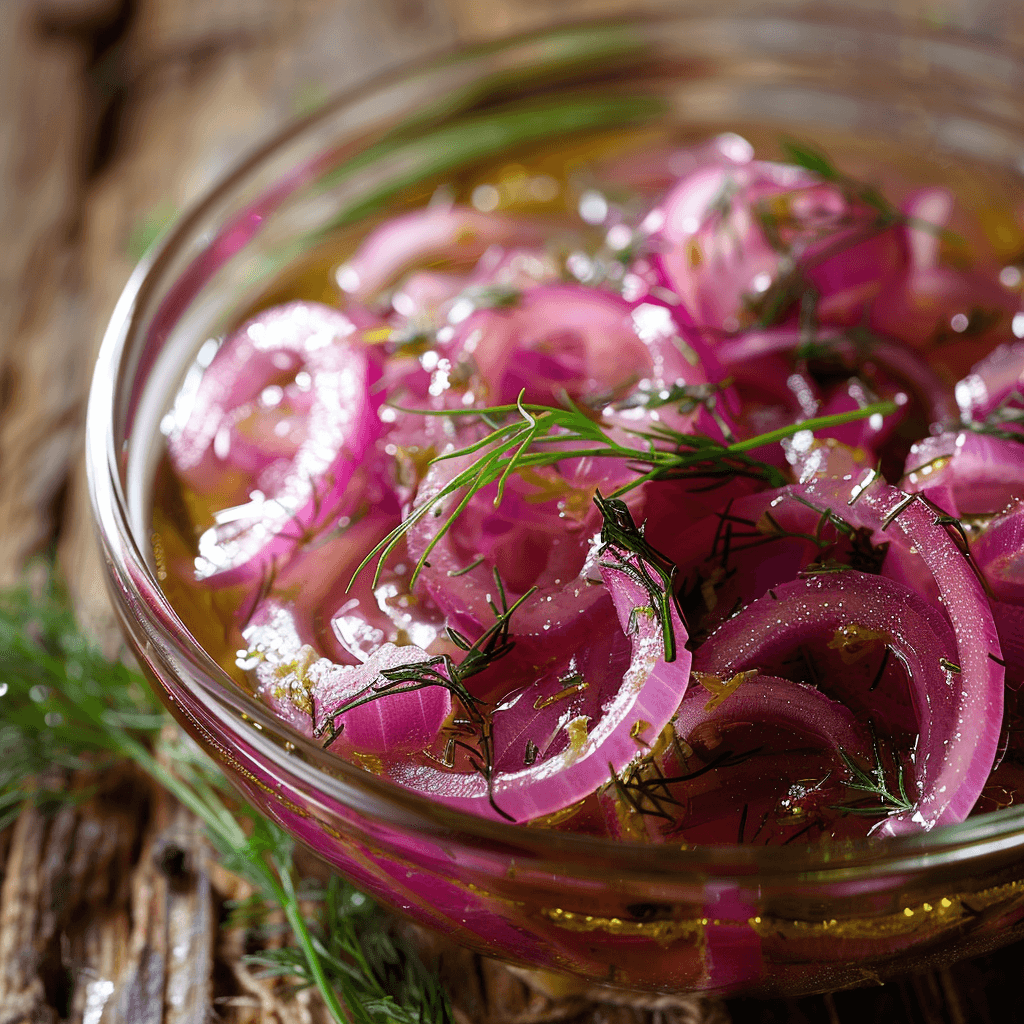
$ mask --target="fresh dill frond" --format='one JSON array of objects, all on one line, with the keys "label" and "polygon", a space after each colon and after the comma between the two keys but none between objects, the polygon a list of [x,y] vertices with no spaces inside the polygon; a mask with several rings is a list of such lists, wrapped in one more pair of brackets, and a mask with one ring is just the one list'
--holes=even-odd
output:
[{"label": "fresh dill frond", "polygon": [[675,586],[676,565],[653,547],[645,540],[643,527],[636,524],[626,504],[619,499],[603,497],[598,490],[594,499],[603,519],[600,538],[602,546],[601,557],[606,558],[610,554],[615,556],[615,561],[600,561],[600,565],[623,573],[645,590],[661,626],[666,662],[675,661],[677,645],[672,614],[674,604],[681,619],[683,614],[676,603]]},{"label": "fresh dill frond", "polygon": [[401,523],[368,552],[353,574],[353,579],[373,562],[375,584],[386,561],[405,535],[429,514],[442,518],[437,531],[421,553],[408,582],[413,587],[433,551],[477,494],[497,481],[494,506],[500,506],[508,480],[514,472],[555,466],[567,460],[589,457],[619,459],[637,472],[636,477],[607,496],[616,499],[648,481],[705,478],[757,477],[770,487],[781,487],[788,481],[780,470],[746,454],[800,432],[812,432],[896,411],[896,405],[886,400],[841,413],[804,420],[740,441],[723,442],[700,434],[684,434],[657,423],[645,431],[628,431],[640,443],[635,447],[620,443],[601,423],[573,404],[560,408],[523,403],[522,394],[514,405],[439,411],[400,409],[404,412],[456,418],[472,417],[492,427],[484,437],[462,448],[439,455],[431,464],[473,456],[472,461],[433,495],[419,501]]},{"label": "fresh dill frond", "polygon": [[865,805],[862,801],[832,808],[846,814],[865,816],[887,816],[912,810],[915,804],[906,791],[905,770],[898,757],[894,757],[895,788],[888,778],[883,760],[880,741],[874,724],[869,722],[869,730],[871,735],[873,763],[865,768],[859,764],[841,746],[836,748],[850,775],[850,779],[845,783],[848,788],[865,794],[879,802]]},{"label": "fresh dill frond", "polygon": [[369,899],[338,878],[332,879],[313,919],[307,919],[308,885],[297,875],[290,836],[239,800],[213,764],[194,746],[164,727],[172,724],[137,671],[105,658],[79,627],[61,589],[50,577],[40,588],[0,592],[0,828],[11,824],[28,800],[49,801],[64,798],[60,790],[46,788],[54,769],[98,768],[128,758],[204,822],[207,836],[223,865],[253,886],[254,896],[232,914],[235,924],[252,921],[267,907],[282,911],[294,943],[276,951],[254,955],[268,970],[294,978],[300,987],[316,986],[336,1024],[451,1024],[453,1017],[443,989],[408,947],[392,934],[386,919]]}]

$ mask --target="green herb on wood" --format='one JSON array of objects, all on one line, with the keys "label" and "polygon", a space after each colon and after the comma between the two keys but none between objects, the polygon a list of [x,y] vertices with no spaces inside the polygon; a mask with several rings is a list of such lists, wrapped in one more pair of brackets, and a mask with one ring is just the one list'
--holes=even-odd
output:
[{"label": "green herb on wood", "polygon": [[300,987],[315,986],[337,1024],[448,1024],[453,1020],[447,998],[436,979],[393,934],[370,900],[337,878],[315,896],[319,911],[310,918],[305,911],[310,894],[295,871],[292,838],[240,801],[208,759],[180,737],[168,740],[170,719],[159,707],[143,680],[127,666],[107,660],[82,632],[58,587],[48,583],[35,595],[26,588],[0,593],[0,827],[11,824],[27,801],[48,802],[67,797],[46,785],[54,769],[98,768],[122,758],[131,760],[205,823],[208,838],[225,866],[252,885],[256,893],[244,908],[236,908],[235,922],[269,907],[284,913],[294,944],[250,957],[269,974],[291,976]]}]

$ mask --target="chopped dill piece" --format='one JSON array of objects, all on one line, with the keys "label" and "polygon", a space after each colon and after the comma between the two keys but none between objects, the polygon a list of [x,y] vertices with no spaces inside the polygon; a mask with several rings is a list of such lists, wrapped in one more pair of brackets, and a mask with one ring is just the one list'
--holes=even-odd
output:
[{"label": "chopped dill piece", "polygon": [[451,578],[459,577],[468,573],[485,561],[485,555],[479,555],[478,557],[463,567],[457,570],[449,570],[446,575]]},{"label": "chopped dill piece", "polygon": [[889,662],[892,651],[889,645],[886,645],[883,650],[883,654],[881,660],[880,665],[872,682],[868,688],[868,692],[874,692],[880,684]]},{"label": "chopped dill piece", "polygon": [[642,526],[637,527],[626,504],[617,498],[604,498],[599,491],[595,494],[594,500],[603,517],[601,533],[602,554],[610,551],[618,556],[618,561],[600,561],[600,566],[621,572],[645,589],[650,599],[652,611],[658,616],[663,634],[665,661],[672,662],[676,655],[676,640],[672,614],[673,604],[681,619],[682,613],[674,593],[675,564],[646,541]]},{"label": "chopped dill piece", "polygon": [[880,743],[873,721],[869,723],[872,744],[873,764],[866,769],[857,764],[841,746],[836,748],[852,778],[846,784],[848,788],[861,792],[878,800],[876,805],[868,806],[858,803],[837,806],[833,808],[847,814],[866,816],[887,816],[912,810],[915,804],[909,797],[906,790],[904,767],[900,760],[893,754],[896,782],[895,792],[886,775]]}]

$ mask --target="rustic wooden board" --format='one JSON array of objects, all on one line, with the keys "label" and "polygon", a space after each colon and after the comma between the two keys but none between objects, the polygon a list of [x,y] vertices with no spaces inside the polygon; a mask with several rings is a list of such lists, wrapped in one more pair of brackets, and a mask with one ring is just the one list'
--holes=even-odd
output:
[{"label": "rustic wooden board", "polygon": [[[55,541],[79,614],[114,654],[119,644],[90,527],[79,447],[89,370],[102,330],[133,265],[132,241],[155,211],[180,209],[195,199],[231,164],[305,105],[413,57],[453,46],[462,35],[487,35],[513,26],[503,15],[488,27],[471,4],[461,11],[430,0],[382,0],[336,4],[304,0],[236,0],[184,5],[168,0],[140,0],[130,5],[84,0],[19,1],[0,53],[5,99],[3,193],[26,201],[3,203],[0,227],[18,243],[0,250],[4,302],[0,306],[0,522],[0,582],[14,581],[29,554]],[[79,1021],[109,1024],[183,1024],[205,1020],[211,1010],[226,1021],[317,1022],[324,1017],[312,993],[285,999],[285,986],[262,980],[242,963],[244,935],[219,928],[225,900],[242,895],[239,882],[214,866],[195,819],[127,768],[93,781],[100,789],[92,799],[48,814],[28,809],[1,845],[4,871],[0,908],[0,1023]],[[637,1024],[654,1019],[648,1009],[598,1006],[583,993],[548,996],[504,968],[430,938],[430,953],[445,962],[461,1022],[604,1021]],[[720,1006],[686,999],[661,1013],[666,1024],[701,1024],[722,1018]]]},{"label": "rustic wooden board", "polygon": [[[622,0],[283,0],[8,0],[0,45],[0,359],[0,584],[14,582],[31,554],[54,544],[81,617],[113,654],[119,645],[92,536],[79,451],[89,371],[105,323],[133,265],[132,241],[154,213],[186,206],[232,163],[299,109],[386,68],[452,45],[588,15],[632,12]],[[220,927],[225,900],[245,896],[244,886],[213,863],[194,819],[127,767],[95,779],[67,779],[68,786],[97,787],[89,799],[48,814],[28,809],[0,841],[0,1024],[49,1024],[64,1019],[92,1024],[185,1024],[215,1015],[226,1022],[315,1023],[325,1018],[313,995],[285,998],[281,986],[256,977],[241,961],[243,935]],[[716,1024],[729,1016],[719,1001],[687,1000],[630,1006],[600,1002],[584,989],[545,992],[545,980],[520,974],[424,935],[426,952],[440,957],[461,1024],[599,1024]],[[968,968],[917,977],[895,987],[906,1016],[890,1000],[888,1019],[959,1022],[986,1003],[989,991]],[[902,12],[970,22],[994,33],[1024,37],[1024,18],[1018,5],[897,0]],[[737,1002],[735,1020],[847,1020],[862,1004],[845,997],[795,1003]],[[986,963],[1015,965],[1012,951]]]}]

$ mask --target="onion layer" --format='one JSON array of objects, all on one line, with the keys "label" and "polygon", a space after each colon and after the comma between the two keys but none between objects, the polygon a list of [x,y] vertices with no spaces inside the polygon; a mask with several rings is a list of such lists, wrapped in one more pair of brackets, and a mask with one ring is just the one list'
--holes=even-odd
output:
[{"label": "onion layer", "polygon": [[342,313],[316,303],[295,302],[264,312],[242,326],[224,344],[201,379],[189,417],[168,439],[169,455],[179,474],[200,490],[233,467],[230,429],[238,420],[240,412],[283,382],[310,394],[297,441],[291,453],[279,459],[281,439],[274,429],[284,421],[274,413],[257,422],[243,458],[251,462],[254,448],[265,449],[266,463],[245,503],[222,510],[200,540],[195,576],[209,586],[227,586],[260,577],[280,557],[289,553],[306,534],[330,522],[342,504],[354,468],[363,458],[379,426],[369,387],[377,374],[363,347],[354,339],[355,327]]}]

